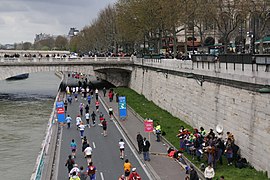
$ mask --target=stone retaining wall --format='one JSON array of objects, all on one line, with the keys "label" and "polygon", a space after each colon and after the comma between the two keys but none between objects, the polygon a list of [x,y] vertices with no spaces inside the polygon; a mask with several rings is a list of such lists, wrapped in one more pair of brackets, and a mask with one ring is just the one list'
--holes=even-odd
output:
[{"label": "stone retaining wall", "polygon": [[210,128],[215,129],[216,125],[221,124],[224,128],[224,132],[231,131],[235,136],[236,142],[240,147],[241,153],[256,169],[270,172],[270,155],[270,143],[269,139],[270,131],[270,94],[263,94],[220,84],[204,81],[201,87],[195,78],[188,78],[168,73],[160,72],[144,67],[137,66],[131,74],[130,88],[145,96],[147,99],[152,101],[160,107],[189,124],[195,127],[204,126],[208,131]]}]

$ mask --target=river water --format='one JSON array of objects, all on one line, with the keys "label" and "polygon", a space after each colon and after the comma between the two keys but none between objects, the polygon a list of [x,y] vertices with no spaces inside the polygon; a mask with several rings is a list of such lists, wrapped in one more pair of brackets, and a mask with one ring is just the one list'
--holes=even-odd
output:
[{"label": "river water", "polygon": [[36,73],[30,74],[28,79],[13,81],[6,81],[4,80],[0,81],[0,168],[1,172],[0,179],[19,180],[17,179],[26,180],[30,179],[33,170],[35,165],[36,159],[40,150],[41,144],[45,134],[46,127],[52,111],[53,105],[58,89],[60,82],[60,78],[56,76],[53,72],[43,72],[41,73]]}]

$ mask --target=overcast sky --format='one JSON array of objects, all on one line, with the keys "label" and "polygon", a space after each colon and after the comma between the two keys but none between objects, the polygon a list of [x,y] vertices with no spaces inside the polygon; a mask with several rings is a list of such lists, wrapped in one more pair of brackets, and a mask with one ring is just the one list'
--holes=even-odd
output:
[{"label": "overcast sky", "polygon": [[116,0],[0,0],[0,44],[24,42],[28,41],[33,43],[35,34],[43,33],[55,35],[60,35],[67,34],[70,28],[74,27],[80,30],[86,25],[89,25],[91,21],[97,17],[99,11],[104,8],[108,5],[116,2]]}]

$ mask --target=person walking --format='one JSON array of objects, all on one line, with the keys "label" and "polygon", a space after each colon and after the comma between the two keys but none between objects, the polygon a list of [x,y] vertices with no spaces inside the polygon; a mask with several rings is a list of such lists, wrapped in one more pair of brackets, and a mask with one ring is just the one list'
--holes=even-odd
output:
[{"label": "person walking", "polygon": [[143,150],[142,148],[143,152],[144,160],[146,161],[150,161],[149,151],[150,147],[150,142],[147,140],[146,139],[144,136],[143,143]]},{"label": "person walking", "polygon": [[93,111],[91,115],[92,119],[93,126],[95,126],[96,120],[95,122],[96,116],[96,115],[94,111]]},{"label": "person walking", "polygon": [[93,164],[93,162],[90,162],[88,168],[87,169],[87,173],[90,178],[90,180],[96,180],[96,168]]},{"label": "person walking", "polygon": [[74,139],[73,138],[70,144],[70,146],[72,154],[72,158],[76,158],[76,155],[77,145]]},{"label": "person walking", "polygon": [[107,123],[106,119],[104,119],[101,124],[102,124],[103,129],[103,133],[104,137],[107,136]]},{"label": "person walking", "polygon": [[128,159],[126,159],[123,166],[124,167],[124,171],[125,179],[128,180],[128,178],[130,174],[132,166]]},{"label": "person walking", "polygon": [[137,134],[136,140],[137,139],[138,146],[139,154],[141,154],[143,147],[143,138],[141,134],[140,133],[139,131]]},{"label": "person walking", "polygon": [[215,174],[214,170],[211,164],[209,163],[207,167],[205,168],[204,175],[206,179],[207,180],[212,180],[214,178]]},{"label": "person walking", "polygon": [[73,167],[75,163],[76,162],[72,159],[72,155],[69,155],[67,160],[65,164],[65,165],[67,168],[68,170],[68,174],[70,172]]},{"label": "person walking", "polygon": [[141,180],[141,179],[140,175],[136,172],[136,168],[132,168],[132,173],[130,175],[128,180]]},{"label": "person walking", "polygon": [[193,165],[190,165],[190,180],[199,180],[198,174],[197,174],[196,170],[195,170]]},{"label": "person walking", "polygon": [[106,95],[106,88],[104,86],[103,90],[104,98]]},{"label": "person walking", "polygon": [[124,154],[125,144],[123,140],[124,139],[120,139],[119,143],[120,153],[120,159],[124,159]]},{"label": "person walking", "polygon": [[65,120],[67,123],[68,128],[67,126],[68,130],[71,126],[71,124],[72,118],[69,116],[71,115],[67,115],[66,119]]}]

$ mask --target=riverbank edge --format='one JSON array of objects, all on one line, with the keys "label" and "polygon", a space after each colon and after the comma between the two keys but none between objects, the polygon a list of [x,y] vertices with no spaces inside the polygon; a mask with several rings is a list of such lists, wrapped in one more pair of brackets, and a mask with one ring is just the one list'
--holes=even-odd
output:
[{"label": "riverbank edge", "polygon": [[[57,141],[60,134],[59,131],[59,127],[57,122],[55,122],[56,118],[56,111],[55,106],[56,108],[56,103],[59,99],[61,95],[61,93],[60,89],[59,89],[54,102],[51,114],[49,119],[44,138],[41,145],[41,149],[39,153],[38,154],[36,161],[30,180],[38,180],[42,179],[46,180],[51,179],[54,173],[56,168],[54,166],[56,165],[55,160],[56,159]],[[60,79],[60,84],[63,82],[64,76],[62,72],[55,72],[55,75],[59,77],[61,80]]]}]

